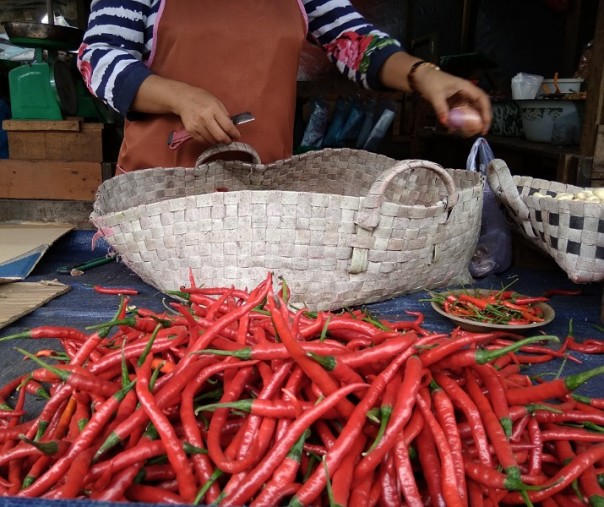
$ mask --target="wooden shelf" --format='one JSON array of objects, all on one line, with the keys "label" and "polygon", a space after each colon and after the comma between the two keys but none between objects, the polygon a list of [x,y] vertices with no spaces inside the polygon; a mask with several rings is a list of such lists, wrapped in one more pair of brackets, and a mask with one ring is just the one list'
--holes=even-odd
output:
[{"label": "wooden shelf", "polygon": [[[577,169],[580,150],[578,145],[568,146],[558,146],[547,143],[532,142],[522,138],[487,135],[485,137],[492,149],[495,157],[505,160],[513,173],[548,179],[570,184],[577,184]],[[450,167],[462,168],[466,166],[466,161],[475,138],[460,138],[434,128],[427,127],[417,132],[422,140],[419,144],[422,152],[411,155],[415,157],[420,156]]]}]

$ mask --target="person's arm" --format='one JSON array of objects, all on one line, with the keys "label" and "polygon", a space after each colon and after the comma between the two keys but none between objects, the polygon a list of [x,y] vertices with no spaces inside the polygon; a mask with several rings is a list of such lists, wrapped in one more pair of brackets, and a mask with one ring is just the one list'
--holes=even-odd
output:
[{"label": "person's arm", "polygon": [[131,112],[158,114],[175,114],[181,117],[184,127],[191,136],[200,142],[217,143],[228,143],[239,139],[239,132],[232,122],[222,102],[207,91],[176,81],[154,75],[142,60],[152,51],[152,22],[158,11],[160,0],[94,0],[91,5],[89,24],[78,54],[78,67],[90,91],[100,99],[125,117]]},{"label": "person's arm", "polygon": [[211,144],[222,143],[226,144],[240,139],[240,133],[233,123],[228,112],[222,102],[205,90],[180,82],[155,75],[151,75],[142,82],[132,103],[132,109],[136,111],[154,114],[174,114],[179,116],[186,130],[194,139]]},{"label": "person's arm", "polygon": [[415,87],[411,88],[409,81],[409,73],[412,67],[419,59],[404,51],[400,43],[389,35],[377,29],[355,10],[348,0],[329,0],[329,10],[325,5],[326,1],[314,0],[304,0],[309,20],[309,29],[313,37],[326,52],[328,57],[345,76],[368,89],[379,89],[383,87],[395,90],[420,93],[432,106],[440,122],[450,128],[449,115],[451,108],[463,105],[473,110],[480,118],[471,129],[462,129],[461,134],[468,136],[488,133],[491,121],[491,103],[485,92],[467,80],[460,78],[426,65],[418,66],[413,73]]},{"label": "person's arm", "polygon": [[[409,92],[417,92],[430,103],[440,123],[444,126],[465,136],[484,135],[488,133],[492,119],[492,109],[489,97],[482,89],[467,80],[436,69],[434,65],[421,64],[413,70],[413,87],[410,82],[409,74],[413,66],[421,60],[403,51],[392,55],[388,58],[379,71],[379,78],[383,85],[393,89]],[[451,109],[459,107],[469,108],[478,114],[477,118],[471,122],[467,122],[462,126],[454,124],[449,117]]]},{"label": "person's arm", "polygon": [[141,84],[152,73],[143,62],[143,58],[150,50],[146,45],[145,34],[147,18],[152,15],[153,0],[144,1],[132,0],[93,0],[87,29],[78,52],[77,61],[78,67],[89,90],[106,104],[125,117]]}]

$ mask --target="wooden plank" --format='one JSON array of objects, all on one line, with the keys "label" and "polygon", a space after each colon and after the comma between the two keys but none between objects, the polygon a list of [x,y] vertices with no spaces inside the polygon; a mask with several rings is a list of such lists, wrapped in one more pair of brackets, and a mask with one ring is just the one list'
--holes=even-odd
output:
[{"label": "wooden plank", "polygon": [[57,200],[43,199],[4,199],[0,198],[0,222],[13,221],[24,221],[60,223],[71,223],[79,230],[90,230],[95,228],[90,221],[90,215],[93,203],[92,201]]},{"label": "wooden plank", "polygon": [[599,2],[596,18],[595,29],[589,74],[586,78],[588,85],[584,116],[581,135],[580,151],[582,156],[593,156],[595,148],[598,126],[604,123],[604,2]]},{"label": "wooden plank", "polygon": [[570,154],[564,154],[560,155],[557,166],[556,176],[556,180],[563,183],[576,185],[577,179],[578,155]]},{"label": "wooden plank", "polygon": [[5,131],[59,131],[78,132],[81,128],[81,120],[76,118],[76,119],[58,121],[26,120],[19,120],[17,119],[5,120],[1,123]]},{"label": "wooden plank", "polygon": [[604,125],[599,125],[597,133],[595,146],[594,150],[593,159],[594,169],[597,167],[604,169]]},{"label": "wooden plank", "polygon": [[103,162],[103,124],[82,123],[77,131],[43,130],[35,130],[7,131],[10,159],[17,160],[43,160],[93,162]]},{"label": "wooden plank", "polygon": [[86,201],[94,201],[96,191],[102,180],[102,164],[89,162],[26,161],[6,160],[0,160],[0,198],[19,199],[48,199]]}]

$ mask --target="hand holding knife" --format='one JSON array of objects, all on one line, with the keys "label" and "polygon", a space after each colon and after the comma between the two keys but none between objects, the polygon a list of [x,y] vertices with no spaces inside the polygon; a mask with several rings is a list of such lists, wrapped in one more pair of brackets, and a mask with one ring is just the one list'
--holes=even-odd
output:
[{"label": "hand holding knife", "polygon": [[[169,148],[173,150],[177,149],[185,142],[193,138],[186,130],[182,129],[181,130],[173,131],[170,134],[168,138],[168,142]],[[230,119],[235,125],[239,125],[247,123],[256,119],[253,114],[249,112],[243,112],[231,116]]]}]

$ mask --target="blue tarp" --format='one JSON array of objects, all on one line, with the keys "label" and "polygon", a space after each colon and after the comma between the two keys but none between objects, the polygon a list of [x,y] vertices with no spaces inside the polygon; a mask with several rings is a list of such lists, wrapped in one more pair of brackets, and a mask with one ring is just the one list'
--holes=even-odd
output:
[{"label": "blue tarp", "polygon": [[[0,337],[19,332],[40,325],[65,325],[81,328],[111,320],[119,304],[119,297],[99,294],[92,289],[95,284],[118,287],[131,287],[139,290],[139,295],[132,297],[132,304],[162,312],[164,308],[163,301],[166,296],[144,282],[121,262],[111,262],[94,268],[79,276],[57,273],[59,267],[79,265],[107,254],[108,246],[102,242],[92,251],[92,231],[73,231],[57,241],[38,264],[27,280],[31,281],[56,279],[72,287],[71,291],[55,299],[0,331]],[[538,331],[556,335],[562,339],[567,335],[571,319],[577,341],[588,338],[604,339],[600,317],[602,286],[598,284],[575,285],[561,270],[551,269],[536,270],[512,268],[501,275],[491,275],[475,282],[475,287],[500,289],[511,284],[513,289],[523,294],[538,295],[549,289],[583,290],[580,296],[555,296],[549,301],[556,313],[555,320]],[[428,292],[418,292],[366,306],[375,316],[393,319],[413,319],[406,311],[421,312],[426,316],[423,326],[430,331],[449,332],[454,328],[449,320],[436,313],[425,299],[429,297]],[[2,366],[0,370],[0,385],[33,367],[15,350],[15,346],[32,350],[54,345],[54,341],[47,342],[20,340],[19,343],[11,342],[0,343]],[[566,361],[560,373],[566,375],[604,364],[604,356],[591,356],[575,354],[583,364]],[[577,392],[590,396],[604,396],[603,381],[597,377]],[[529,373],[556,373],[562,365],[558,362],[550,362],[544,365],[530,366]],[[14,499],[0,498],[0,506],[18,507],[26,504]],[[80,502],[62,502],[49,505],[78,506]],[[47,504],[41,501],[37,505]]]}]

